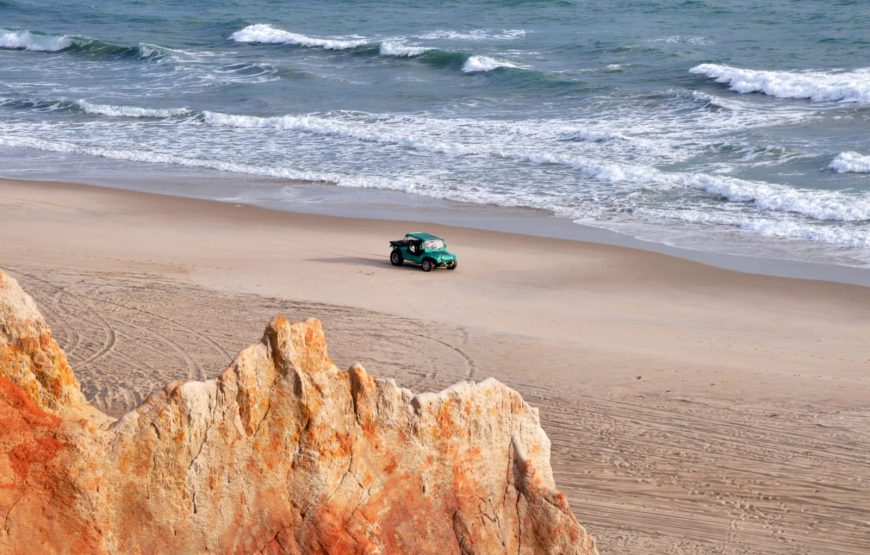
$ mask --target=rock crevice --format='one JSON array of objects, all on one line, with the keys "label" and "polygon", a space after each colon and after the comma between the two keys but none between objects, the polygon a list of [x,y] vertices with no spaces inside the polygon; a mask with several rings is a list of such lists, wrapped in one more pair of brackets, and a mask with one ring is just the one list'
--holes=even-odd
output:
[{"label": "rock crevice", "polygon": [[549,462],[550,445],[535,411],[515,392],[495,380],[459,383],[439,393],[414,395],[391,381],[372,377],[359,364],[340,372],[328,357],[324,332],[316,319],[294,324],[279,316],[268,325],[261,342],[244,349],[218,379],[169,384],[115,422],[87,403],[64,356],[35,304],[10,276],[0,273],[0,513],[4,518],[0,543],[1,553],[131,552],[220,553],[548,553],[597,554],[594,540],[577,522],[563,496],[556,491]]}]

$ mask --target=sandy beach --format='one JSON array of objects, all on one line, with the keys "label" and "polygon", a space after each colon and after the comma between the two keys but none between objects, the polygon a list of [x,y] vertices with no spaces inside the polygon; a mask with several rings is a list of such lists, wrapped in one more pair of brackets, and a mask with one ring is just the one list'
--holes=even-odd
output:
[{"label": "sandy beach", "polygon": [[[254,207],[70,184],[0,180],[0,264],[36,298],[69,358],[89,400],[114,416],[139,404],[150,391],[170,381],[211,377],[221,370],[240,348],[257,339],[272,315],[322,319],[336,363],[342,368],[357,360],[371,372],[420,391],[440,388],[459,380],[497,377],[540,409],[543,426],[552,441],[555,477],[577,516],[598,539],[601,553],[864,553],[870,542],[870,507],[866,501],[870,457],[870,287],[738,273],[659,254],[627,248],[411,222],[380,221],[272,211]],[[387,242],[415,229],[442,235],[460,258],[459,271],[424,273],[414,266],[391,267]]]}]

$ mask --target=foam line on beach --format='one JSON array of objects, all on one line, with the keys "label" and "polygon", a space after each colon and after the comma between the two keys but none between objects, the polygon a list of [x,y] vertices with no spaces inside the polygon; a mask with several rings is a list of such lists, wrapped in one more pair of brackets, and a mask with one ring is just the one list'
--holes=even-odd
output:
[{"label": "foam line on beach", "polygon": [[[314,115],[263,117],[228,114],[206,111],[188,114],[181,109],[169,109],[162,113],[166,117],[185,115],[187,125],[200,123],[216,127],[300,132],[392,146],[456,157],[489,157],[533,165],[556,165],[570,168],[580,175],[606,184],[610,187],[625,191],[693,189],[732,203],[750,205],[759,212],[782,214],[796,214],[812,220],[831,222],[864,222],[870,220],[870,195],[820,190],[802,190],[774,183],[748,180],[699,172],[668,172],[648,165],[613,162],[596,157],[498,145],[466,144],[444,140],[420,138],[413,128],[395,127],[400,122],[344,119]],[[347,177],[292,171],[288,173],[284,167],[271,168],[244,164],[226,164],[219,160],[179,157],[168,159],[162,154],[151,154],[141,151],[120,155],[107,155],[103,149],[87,146],[82,153],[148,162],[169,163],[294,179],[347,182]],[[94,105],[95,111],[130,117],[158,117],[161,111],[108,105]],[[503,203],[503,198],[463,198],[457,200]],[[38,144],[18,145],[57,150],[47,140]],[[427,194],[425,190],[412,186],[407,192]],[[70,144],[59,149],[75,151],[78,147]],[[491,192],[481,191],[482,196],[489,197]],[[384,188],[379,181],[374,187]]]},{"label": "foam line on beach", "polygon": [[753,204],[761,211],[797,213],[816,220],[848,221],[861,221],[870,219],[870,196],[849,196],[833,191],[804,191],[775,184],[700,173],[678,172],[665,172],[649,166],[602,161],[583,156],[509,149],[483,145],[467,145],[451,142],[420,139],[415,133],[384,132],[369,124],[344,122],[316,116],[284,116],[265,118],[250,116],[203,112],[202,120],[209,125],[242,128],[259,128],[301,131],[316,134],[329,135],[455,156],[488,156],[539,165],[553,164],[569,167],[588,177],[615,184],[630,184],[641,186],[655,185],[661,188],[689,188],[699,190],[732,202]]},{"label": "foam line on beach", "polygon": [[36,138],[0,136],[0,146],[35,149],[61,153],[81,154],[109,159],[156,164],[162,164],[214,170],[242,174],[281,178],[299,181],[326,183],[336,183],[342,176],[322,174],[289,168],[272,168],[259,165],[188,157],[144,150],[115,149],[88,145],[82,145],[67,141],[48,141]]},{"label": "foam line on beach", "polygon": [[[718,211],[710,214],[684,209],[668,210],[656,215],[651,221],[674,220],[692,223],[726,225],[765,236],[813,241],[858,248],[870,247],[870,232],[863,223],[870,219],[870,196],[857,194],[849,195],[833,191],[797,191],[778,185],[696,173],[668,173],[649,167],[636,167],[589,160],[584,165],[574,160],[581,175],[609,181],[612,185],[639,191],[647,189],[690,188],[708,193],[730,202],[754,206],[754,211]],[[588,217],[587,209],[526,191],[514,190],[459,189],[434,181],[412,177],[402,178],[372,175],[354,175],[306,170],[287,166],[276,166],[178,155],[167,152],[108,148],[65,141],[47,141],[34,138],[0,135],[0,145],[101,157],[110,159],[208,169],[234,173],[312,182],[331,183],[343,187],[385,189],[461,202],[542,209],[579,222],[585,222]],[[553,158],[529,155],[524,159],[532,163],[554,163]],[[644,217],[644,209],[636,209],[636,216]],[[831,222],[822,226],[817,220]]]},{"label": "foam line on beach", "polygon": [[[164,118],[185,117],[179,124],[202,123],[212,126],[254,130],[291,131],[358,141],[456,157],[489,157],[533,165],[554,165],[569,168],[581,175],[629,191],[653,186],[656,190],[695,189],[733,203],[751,204],[760,211],[780,213],[796,213],[815,220],[852,222],[870,220],[870,203],[865,196],[826,191],[807,191],[776,184],[697,172],[680,172],[662,171],[649,164],[608,161],[588,150],[529,148],[529,144],[557,135],[562,140],[622,144],[622,149],[645,148],[643,138],[560,125],[556,122],[541,122],[537,125],[516,127],[493,123],[491,134],[497,136],[506,133],[527,138],[521,143],[458,141],[449,130],[451,125],[462,127],[464,122],[419,117],[385,118],[373,115],[335,113],[263,117],[207,111],[198,112],[185,107],[150,108],[99,103],[81,99],[71,104],[67,101],[26,102],[21,108],[42,110],[79,109],[87,113],[109,117],[144,118]],[[850,154],[838,157],[834,170],[859,171],[861,159]],[[14,106],[25,101],[9,99]],[[548,132],[541,136],[543,126]]]},{"label": "foam line on beach", "polygon": [[[707,209],[696,209],[666,210],[659,208],[640,207],[634,210],[635,216],[650,222],[672,221],[717,228],[728,228],[737,229],[758,236],[777,239],[795,240],[862,249],[870,247],[870,230],[857,227],[847,228],[840,226],[820,226],[803,221],[798,217],[787,215],[777,215],[773,217],[751,217],[741,213],[726,210],[714,211]],[[577,223],[588,223],[583,220]]]}]

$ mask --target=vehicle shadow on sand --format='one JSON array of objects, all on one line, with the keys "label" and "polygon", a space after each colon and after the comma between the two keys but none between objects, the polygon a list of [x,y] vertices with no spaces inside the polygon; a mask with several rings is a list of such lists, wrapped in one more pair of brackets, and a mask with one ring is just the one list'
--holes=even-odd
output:
[{"label": "vehicle shadow on sand", "polygon": [[359,257],[349,257],[344,256],[340,257],[328,257],[307,259],[307,261],[334,264],[356,266],[364,266],[381,268],[390,267],[400,270],[419,270],[419,266],[411,264],[406,264],[402,266],[393,266],[387,258],[380,259]]}]

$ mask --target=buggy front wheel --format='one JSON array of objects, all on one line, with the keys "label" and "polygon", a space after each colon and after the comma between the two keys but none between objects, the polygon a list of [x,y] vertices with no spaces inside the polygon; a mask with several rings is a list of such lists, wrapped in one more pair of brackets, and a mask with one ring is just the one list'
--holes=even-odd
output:
[{"label": "buggy front wheel", "polygon": [[433,261],[431,259],[427,258],[428,259],[424,259],[421,265],[421,269],[425,272],[429,272],[433,269],[434,265]]}]

